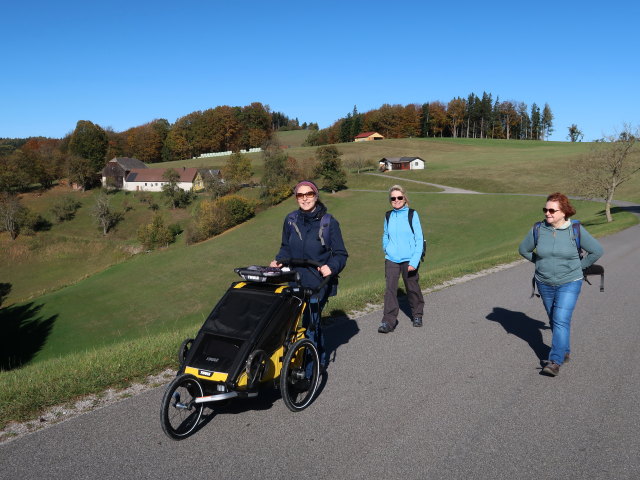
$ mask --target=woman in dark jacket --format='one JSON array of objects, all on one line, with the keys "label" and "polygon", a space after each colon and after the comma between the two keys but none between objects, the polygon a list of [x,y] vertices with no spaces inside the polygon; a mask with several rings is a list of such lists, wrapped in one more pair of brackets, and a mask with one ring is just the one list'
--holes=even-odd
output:
[{"label": "woman in dark jacket", "polygon": [[308,337],[318,345],[321,365],[326,366],[326,357],[323,337],[319,320],[324,306],[330,296],[335,296],[337,292],[337,276],[345,267],[348,255],[342,237],[338,221],[327,212],[327,208],[319,199],[318,187],[312,181],[302,181],[295,186],[294,191],[299,209],[287,215],[284,222],[280,250],[269,266],[280,267],[283,259],[306,259],[321,263],[322,267],[294,267],[300,275],[302,287],[317,288],[322,282],[324,277],[332,276],[331,282],[315,295],[318,303],[317,325],[309,325],[310,319],[309,309],[305,310],[304,326],[308,328]]}]

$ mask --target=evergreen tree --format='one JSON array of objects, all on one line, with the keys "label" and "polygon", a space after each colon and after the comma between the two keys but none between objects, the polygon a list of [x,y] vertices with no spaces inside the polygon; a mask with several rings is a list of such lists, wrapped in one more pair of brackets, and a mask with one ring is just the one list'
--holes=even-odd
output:
[{"label": "evergreen tree", "polygon": [[546,140],[551,134],[554,131],[553,126],[553,119],[554,117],[548,104],[546,102],[543,109],[542,118],[542,127]]},{"label": "evergreen tree", "polygon": [[327,146],[316,149],[316,155],[317,164],[314,173],[316,177],[323,177],[322,188],[333,192],[345,188],[347,183],[347,176],[342,166],[341,155],[335,146]]}]

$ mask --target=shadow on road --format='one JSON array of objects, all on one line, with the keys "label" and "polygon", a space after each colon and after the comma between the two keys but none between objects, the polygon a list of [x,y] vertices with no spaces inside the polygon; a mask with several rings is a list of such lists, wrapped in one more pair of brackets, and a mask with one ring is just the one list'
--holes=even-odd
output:
[{"label": "shadow on road", "polygon": [[517,312],[495,306],[492,312],[486,318],[491,321],[499,323],[507,333],[517,336],[527,343],[537,356],[541,363],[548,358],[550,347],[543,342],[542,331],[550,328],[546,323],[532,318],[521,312]]}]

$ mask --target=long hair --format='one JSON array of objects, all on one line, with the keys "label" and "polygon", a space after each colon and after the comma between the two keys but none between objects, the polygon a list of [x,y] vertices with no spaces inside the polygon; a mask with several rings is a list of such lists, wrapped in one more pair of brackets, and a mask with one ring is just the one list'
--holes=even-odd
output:
[{"label": "long hair", "polygon": [[548,202],[556,202],[559,204],[560,210],[564,213],[566,218],[568,219],[576,214],[576,210],[571,204],[567,196],[559,192],[556,192],[549,195],[546,200]]}]

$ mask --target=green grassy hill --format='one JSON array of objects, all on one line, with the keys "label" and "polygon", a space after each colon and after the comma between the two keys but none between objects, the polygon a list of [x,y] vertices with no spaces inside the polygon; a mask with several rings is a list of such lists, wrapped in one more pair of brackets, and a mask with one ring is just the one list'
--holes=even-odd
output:
[{"label": "green grassy hill", "polygon": [[[229,284],[237,279],[233,267],[268,263],[277,251],[284,214],[296,207],[293,199],[257,214],[252,220],[199,245],[187,246],[180,242],[167,249],[130,256],[121,248],[134,245],[130,238],[138,222],[151,217],[147,209],[130,200],[133,210],[129,218],[105,241],[84,212],[94,192],[77,195],[85,203],[65,236],[52,229],[50,240],[59,237],[55,248],[41,258],[1,256],[2,282],[20,285],[26,293],[30,277],[39,286],[30,292],[49,291],[24,303],[5,302],[0,312],[2,325],[30,326],[30,335],[21,339],[33,353],[31,364],[11,372],[0,372],[0,403],[12,406],[0,421],[22,417],[49,404],[118,384],[150,370],[172,365],[179,336],[193,335]],[[386,177],[350,174],[348,190],[321,198],[340,222],[350,256],[347,267],[341,277],[339,295],[330,302],[326,312],[349,312],[381,301],[384,286],[383,257],[380,244],[385,210],[389,208],[385,192],[393,183],[403,183],[390,176],[436,183],[494,193],[489,195],[455,195],[435,193],[434,188],[406,181],[412,207],[420,212],[429,246],[421,280],[425,286],[501,263],[518,259],[517,247],[530,225],[541,217],[542,197],[503,194],[508,193],[530,193],[542,195],[558,190],[571,194],[571,176],[565,171],[569,161],[588,149],[588,144],[475,140],[408,139],[337,145],[344,158],[360,156],[376,160],[385,156],[418,155],[428,162],[425,171],[394,172]],[[617,210],[614,224],[606,224],[600,203],[577,201],[578,218],[596,235],[607,234],[638,222],[635,216]],[[292,147],[288,153],[299,159],[312,157],[315,148]],[[36,398],[31,406],[18,405],[21,397]],[[81,385],[67,386],[67,376],[73,375]],[[150,364],[135,367],[147,351]],[[637,193],[638,178],[624,191]],[[121,193],[114,196],[114,201],[125,202],[129,196]],[[46,198],[31,198],[33,209]],[[95,378],[96,368],[103,370],[104,377]],[[136,350],[137,357],[127,356],[126,350]],[[261,161],[258,155],[252,159],[258,167]],[[173,221],[189,212],[179,211]],[[88,363],[86,355],[100,359]]]}]

